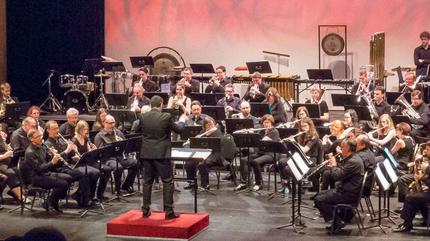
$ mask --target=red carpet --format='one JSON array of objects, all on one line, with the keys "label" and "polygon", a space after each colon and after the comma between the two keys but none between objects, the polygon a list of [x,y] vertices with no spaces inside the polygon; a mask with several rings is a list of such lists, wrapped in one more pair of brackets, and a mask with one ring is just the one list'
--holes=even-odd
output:
[{"label": "red carpet", "polygon": [[209,215],[201,213],[181,213],[180,218],[169,220],[165,220],[164,216],[164,212],[152,212],[152,215],[148,218],[142,218],[142,212],[139,210],[132,210],[113,219],[107,223],[107,235],[131,236],[138,237],[164,238],[177,239],[189,239],[201,231],[209,225]]}]

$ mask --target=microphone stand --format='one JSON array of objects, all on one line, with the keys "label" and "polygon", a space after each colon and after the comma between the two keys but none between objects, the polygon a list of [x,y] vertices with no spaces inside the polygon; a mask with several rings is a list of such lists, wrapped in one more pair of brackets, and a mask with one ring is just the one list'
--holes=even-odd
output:
[{"label": "microphone stand", "polygon": [[48,96],[40,106],[40,107],[42,110],[45,106],[46,104],[46,109],[54,112],[61,111],[63,107],[62,106],[58,99],[53,95],[51,87],[51,79],[55,71],[53,70],[52,69],[48,77],[42,84],[43,87],[47,82],[48,84]]}]

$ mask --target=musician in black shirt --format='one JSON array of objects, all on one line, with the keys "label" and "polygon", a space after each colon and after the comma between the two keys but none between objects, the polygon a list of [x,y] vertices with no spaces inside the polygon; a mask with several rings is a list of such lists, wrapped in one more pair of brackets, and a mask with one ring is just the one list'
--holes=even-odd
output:
[{"label": "musician in black shirt", "polygon": [[77,109],[73,108],[69,108],[66,112],[67,122],[63,123],[60,127],[59,131],[61,135],[65,136],[67,138],[71,139],[74,135],[76,124],[78,122],[79,116],[79,112]]},{"label": "musician in black shirt", "polygon": [[410,120],[412,128],[411,135],[411,136],[415,137],[417,136],[422,137],[426,137],[428,136],[430,131],[429,127],[430,123],[430,111],[427,105],[424,103],[422,93],[420,90],[414,90],[411,94],[411,105],[412,107],[419,116],[419,118],[411,118]]},{"label": "musician in black shirt", "polygon": [[206,87],[205,92],[206,93],[224,93],[225,91],[225,86],[228,84],[232,83],[232,81],[230,78],[226,77],[226,68],[223,66],[217,66],[215,70],[216,76],[215,76],[209,81],[209,85]]},{"label": "musician in black shirt", "polygon": [[14,131],[11,135],[10,140],[10,144],[12,148],[15,152],[19,150],[25,151],[30,144],[30,142],[28,138],[27,137],[27,133],[32,129],[36,128],[36,121],[31,117],[26,117],[22,122],[21,127]]},{"label": "musician in black shirt", "polygon": [[420,34],[421,44],[421,45],[415,48],[414,53],[414,62],[417,67],[416,70],[416,76],[423,75],[427,75],[428,73],[427,74],[428,67],[430,63],[430,47],[429,49],[430,44],[429,41],[430,37],[430,33],[426,31],[425,31]]},{"label": "musician in black shirt", "polygon": [[319,104],[320,110],[320,114],[322,114],[319,119],[319,121],[314,125],[319,125],[321,121],[322,122],[326,122],[329,121],[329,111],[328,106],[326,101],[322,99],[323,93],[324,95],[325,90],[321,90],[318,86],[314,85],[315,86],[312,86],[310,91],[311,93],[311,99],[308,100],[304,103],[308,103]]},{"label": "musician in black shirt", "polygon": [[261,102],[265,99],[265,95],[270,86],[264,82],[263,82],[261,73],[255,71],[252,75],[252,82],[248,87],[247,91],[244,96],[243,99],[249,102]]},{"label": "musician in black shirt", "polygon": [[141,108],[145,105],[149,105],[150,101],[147,97],[143,95],[144,91],[144,89],[143,87],[139,85],[135,85],[133,88],[133,95],[128,99],[127,108],[128,109],[135,112],[141,112]]},{"label": "musician in black shirt", "polygon": [[374,106],[379,117],[383,115],[384,114],[390,114],[391,110],[391,106],[386,102],[385,97],[385,90],[383,86],[376,86],[373,93],[374,97],[373,102]]},{"label": "musician in black shirt", "polygon": [[156,83],[148,78],[149,69],[145,67],[143,67],[139,69],[139,80],[138,80],[133,83],[133,87],[137,85],[139,85],[143,87],[144,91],[149,92],[154,92],[159,90],[159,89]]},{"label": "musician in black shirt", "polygon": [[217,102],[217,106],[223,106],[225,107],[225,111],[227,115],[227,118],[231,118],[232,115],[239,112],[240,104],[240,98],[234,96],[234,88],[232,84],[227,84],[225,87],[225,97],[224,97]]}]

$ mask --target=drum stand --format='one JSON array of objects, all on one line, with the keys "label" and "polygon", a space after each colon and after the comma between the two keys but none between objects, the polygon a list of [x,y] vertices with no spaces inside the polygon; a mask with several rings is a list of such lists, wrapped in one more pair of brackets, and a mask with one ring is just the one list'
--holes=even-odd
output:
[{"label": "drum stand", "polygon": [[100,94],[96,99],[93,106],[91,108],[92,110],[96,110],[98,106],[99,108],[106,107],[106,108],[108,107],[108,103],[105,97],[104,93],[104,89],[103,74],[100,73]]},{"label": "drum stand", "polygon": [[60,111],[62,110],[62,106],[58,99],[52,94],[51,85],[51,79],[55,71],[51,70],[51,72],[48,77],[42,85],[43,87],[47,82],[48,84],[48,96],[45,100],[40,106],[40,109],[42,109],[45,107],[49,110],[55,112]]}]

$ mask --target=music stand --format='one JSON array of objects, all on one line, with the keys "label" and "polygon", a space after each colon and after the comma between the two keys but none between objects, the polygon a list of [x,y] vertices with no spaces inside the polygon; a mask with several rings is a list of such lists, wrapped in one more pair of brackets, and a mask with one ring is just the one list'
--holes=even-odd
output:
[{"label": "music stand", "polygon": [[331,94],[333,106],[337,106],[354,105],[367,106],[363,99],[361,97],[361,99],[359,103],[357,103],[358,97],[359,96],[348,94]]},{"label": "music stand", "polygon": [[319,104],[313,103],[293,103],[292,105],[293,109],[293,113],[297,113],[296,112],[298,108],[304,106],[308,111],[310,119],[311,118],[319,118],[321,117],[320,108]]},{"label": "music stand", "polygon": [[147,66],[154,66],[154,61],[152,56],[130,56],[130,61],[133,69],[134,68],[139,68]]},{"label": "music stand", "polygon": [[[127,143],[127,140],[121,140],[123,141],[118,141],[110,143],[108,146],[110,146],[109,152],[104,153],[102,154],[104,158],[103,159],[111,158],[115,158],[116,164],[116,170],[118,170],[119,166],[119,162],[118,157],[123,158],[123,154]],[[116,187],[117,191],[116,192],[116,196],[106,201],[107,203],[113,201],[122,201],[129,202],[129,201],[121,197],[119,190],[119,187]]]},{"label": "music stand", "polygon": [[361,120],[367,121],[371,121],[372,119],[369,109],[367,106],[361,106],[349,105],[345,105],[345,110],[350,109],[351,109],[355,110],[358,116],[358,119]]},{"label": "music stand", "polygon": [[275,128],[278,130],[280,138],[282,139],[287,138],[293,135],[298,133],[298,129],[296,128]]},{"label": "music stand", "polygon": [[208,115],[213,118],[217,121],[226,119],[225,110],[226,109],[222,106],[202,106],[202,113]]},{"label": "music stand", "polygon": [[[217,100],[216,95],[209,93],[191,93],[191,98],[193,101],[196,100],[200,102],[202,106],[214,106],[217,104]],[[223,95],[224,97],[224,94]]]},{"label": "music stand", "polygon": [[[126,145],[124,149],[124,155],[135,153],[137,160],[140,160],[139,155],[142,143],[142,138],[139,134],[139,136],[135,136],[128,139]],[[137,177],[138,188],[135,192],[123,195],[123,197],[126,197],[131,196],[137,194],[144,194],[141,192],[140,181],[140,177],[139,179],[141,167],[141,163],[142,162],[138,161],[138,166],[139,164],[138,170]]]},{"label": "music stand", "polygon": [[411,103],[411,93],[393,92],[386,92],[385,95],[386,100],[388,104],[393,105],[394,105],[395,100],[401,95],[404,94],[405,99],[410,103]]},{"label": "music stand", "polygon": [[251,102],[250,105],[251,111],[251,115],[255,116],[256,117],[261,117],[265,115],[266,114],[270,114],[270,109],[268,104],[266,103],[257,103]]},{"label": "music stand", "polygon": [[169,97],[168,93],[160,92],[144,92],[143,95],[150,99],[154,96],[156,95],[162,98],[163,100],[163,105],[167,105],[169,98]]},{"label": "music stand", "polygon": [[309,79],[312,80],[333,80],[333,77],[331,69],[307,69],[307,74]]},{"label": "music stand", "polygon": [[203,75],[206,74],[211,74],[215,73],[215,72],[214,68],[212,64],[190,64],[190,66],[193,71],[193,73],[200,73],[201,75],[201,89],[203,92]]},{"label": "music stand", "polygon": [[102,62],[100,58],[89,58],[91,59],[86,59],[84,60],[83,69],[85,74],[92,77],[100,70],[103,69]]},{"label": "music stand", "polygon": [[110,109],[112,110],[108,110],[108,113],[113,116],[117,123],[121,125],[124,130],[126,129],[125,123],[130,124],[130,127],[135,120],[137,120],[136,112],[128,110],[129,109]]},{"label": "music stand", "polygon": [[262,74],[265,73],[272,73],[272,71],[270,65],[268,61],[259,61],[257,62],[246,62],[246,65],[248,69],[249,73],[250,74],[254,74],[252,73],[258,72]]},{"label": "music stand", "polygon": [[395,126],[396,125],[399,123],[404,122],[409,124],[410,125],[411,123],[410,118],[408,116],[404,115],[392,115],[391,117]]},{"label": "music stand", "polygon": [[329,135],[330,133],[330,128],[327,126],[317,126],[316,129],[318,133],[319,137],[323,137],[325,135]]},{"label": "music stand", "polygon": [[108,106],[127,106],[128,102],[128,98],[127,94],[109,93],[111,94],[105,94],[105,96]]},{"label": "music stand", "polygon": [[200,133],[202,129],[202,126],[196,125],[198,126],[185,126],[180,135],[181,136],[181,140],[187,140],[191,138],[192,137],[194,137]]},{"label": "music stand", "polygon": [[24,101],[26,102],[22,102],[10,104],[6,104],[5,107],[5,122],[9,123],[13,123],[14,121],[19,122],[20,122],[20,118],[23,116],[25,116],[27,111],[30,106],[30,102],[28,101]]},{"label": "music stand", "polygon": [[254,127],[254,123],[252,119],[236,119],[226,118],[225,120],[226,128],[226,132],[227,134],[231,134],[238,130],[255,128]]}]

